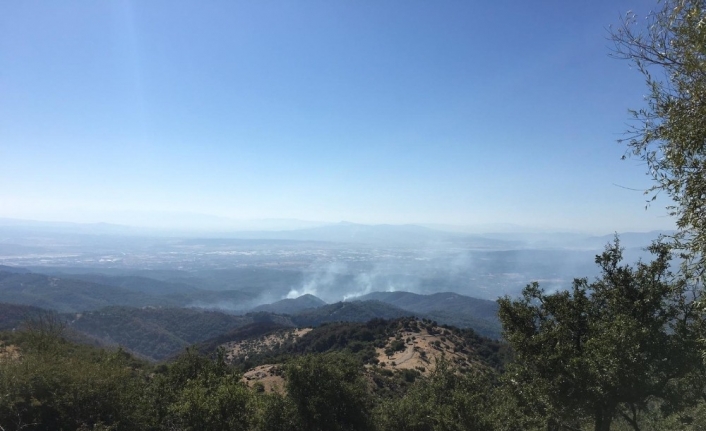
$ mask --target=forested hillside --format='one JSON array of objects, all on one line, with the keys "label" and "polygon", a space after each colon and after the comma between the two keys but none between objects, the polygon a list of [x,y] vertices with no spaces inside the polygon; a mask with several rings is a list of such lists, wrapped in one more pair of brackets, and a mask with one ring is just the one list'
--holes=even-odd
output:
[{"label": "forested hillside", "polygon": [[0,271],[0,298],[6,302],[30,305],[62,312],[75,312],[98,309],[110,305],[140,306],[149,305],[155,306],[162,305],[178,305],[177,302],[154,297],[143,293],[119,287],[99,284],[85,281],[61,278],[33,273],[14,273]]},{"label": "forested hillside", "polygon": [[17,329],[25,322],[34,318],[46,312],[46,311],[40,308],[31,306],[4,303],[0,302],[0,331],[5,331]]},{"label": "forested hillside", "polygon": [[438,322],[464,328],[471,328],[483,335],[493,338],[500,338],[501,329],[497,314],[498,306],[496,302],[461,295],[451,292],[443,292],[426,295],[422,295],[409,292],[374,292],[355,299],[358,300],[377,300],[411,312],[416,316],[429,318]]},{"label": "forested hillside", "polygon": [[121,346],[146,358],[154,360],[161,360],[178,353],[187,347],[222,334],[242,325],[252,322],[250,318],[222,313],[192,309],[174,308],[140,308],[110,307],[95,311],[86,312],[68,316],[70,328],[87,335],[105,345]]}]

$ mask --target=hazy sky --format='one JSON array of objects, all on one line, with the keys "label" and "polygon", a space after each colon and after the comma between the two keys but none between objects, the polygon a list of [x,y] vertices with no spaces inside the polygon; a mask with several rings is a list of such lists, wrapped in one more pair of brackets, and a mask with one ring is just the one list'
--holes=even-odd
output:
[{"label": "hazy sky", "polygon": [[608,232],[672,227],[662,203],[645,211],[643,194],[618,187],[646,188],[650,183],[639,160],[619,160],[625,149],[616,143],[628,123],[628,108],[642,107],[645,88],[641,76],[625,62],[609,58],[608,27],[629,9],[644,13],[657,1],[321,1],[261,1],[25,1],[0,3],[0,217],[85,221],[121,221],[119,214],[187,212],[245,219],[273,218],[374,223],[502,223]]}]

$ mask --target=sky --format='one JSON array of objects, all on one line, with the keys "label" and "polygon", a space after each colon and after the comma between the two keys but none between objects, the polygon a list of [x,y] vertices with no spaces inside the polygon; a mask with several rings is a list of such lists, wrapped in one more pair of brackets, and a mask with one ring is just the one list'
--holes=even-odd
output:
[{"label": "sky", "polygon": [[610,58],[608,31],[630,9],[642,15],[656,6],[656,1],[405,1],[137,1],[3,2],[0,6],[0,217],[55,221],[168,224],[170,220],[192,214],[195,225],[209,216],[238,220],[291,219],[329,222],[445,224],[458,226],[503,223],[551,229],[602,232],[670,229],[674,224],[660,200],[645,210],[646,197],[637,190],[651,186],[644,165],[637,159],[620,160],[626,149],[617,142],[629,125],[628,109],[643,107],[646,89],[642,77],[627,62]]}]

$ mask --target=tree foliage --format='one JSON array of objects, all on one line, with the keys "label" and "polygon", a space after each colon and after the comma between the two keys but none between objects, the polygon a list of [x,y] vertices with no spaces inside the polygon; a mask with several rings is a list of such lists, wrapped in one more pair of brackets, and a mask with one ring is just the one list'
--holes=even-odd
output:
[{"label": "tree foliage", "polygon": [[637,124],[628,131],[628,138],[621,141],[627,144],[629,152],[646,162],[655,186],[648,190],[654,200],[659,192],[664,192],[674,202],[669,208],[671,215],[675,217],[679,231],[672,244],[683,251],[687,271],[703,277],[706,270],[706,0],[663,0],[659,10],[648,14],[645,26],[633,14],[629,14],[611,34],[615,45],[614,56],[628,60],[644,75],[649,92],[646,96],[646,107],[631,112]]},{"label": "tree foliage", "polygon": [[427,380],[420,380],[400,399],[393,399],[381,404],[379,408],[380,426],[381,430],[418,431],[434,430],[449,431],[495,429],[492,423],[492,417],[489,413],[498,400],[494,396],[494,387],[490,375],[479,372],[459,375],[444,359],[436,364],[434,371]]},{"label": "tree foliage", "polygon": [[362,365],[351,357],[340,353],[329,353],[324,355],[306,355],[292,362],[286,370],[288,395],[296,406],[301,422],[302,429],[314,431],[353,430],[369,430],[373,428],[371,420],[372,402],[367,386],[362,377]]},{"label": "tree foliage", "polygon": [[0,358],[0,427],[5,430],[52,430],[107,429],[130,430],[141,422],[136,401],[144,388],[144,381],[135,374],[131,358],[120,351],[112,352],[100,351],[68,343],[52,331],[31,331],[14,337],[11,343],[19,343],[22,347],[19,359]]},{"label": "tree foliage", "polygon": [[518,393],[524,394],[525,402],[542,404],[549,419],[574,426],[578,418],[584,417],[594,422],[595,431],[609,430],[613,417],[620,416],[629,422],[655,398],[670,399],[674,381],[694,371],[700,363],[696,355],[697,338],[693,329],[698,317],[688,285],[682,280],[675,280],[669,268],[670,252],[666,245],[654,245],[651,249],[656,258],[650,263],[638,262],[635,267],[621,264],[622,251],[617,240],[595,259],[603,274],[593,284],[584,279],[575,279],[572,290],[547,294],[534,282],[524,289],[522,298],[516,300],[506,297],[500,300],[500,314],[506,338],[516,353],[516,364],[511,369],[508,380],[516,384]]}]

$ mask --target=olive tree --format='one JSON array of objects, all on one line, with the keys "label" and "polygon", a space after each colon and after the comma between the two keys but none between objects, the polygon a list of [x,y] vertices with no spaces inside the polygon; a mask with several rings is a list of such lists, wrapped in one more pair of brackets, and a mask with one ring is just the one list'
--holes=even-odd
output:
[{"label": "olive tree", "polygon": [[671,245],[682,252],[685,274],[702,279],[706,273],[706,0],[665,0],[660,2],[660,8],[648,15],[644,21],[629,13],[610,34],[614,44],[613,55],[631,62],[644,77],[648,90],[645,108],[630,111],[635,121],[626,138],[619,142],[627,144],[628,152],[644,161],[654,182],[646,192],[654,200],[659,193],[664,193],[672,201],[668,207],[670,214],[676,218],[678,233],[672,239]]},{"label": "olive tree", "polygon": [[536,282],[526,287],[521,298],[514,300],[508,297],[500,299],[499,315],[503,325],[505,337],[517,355],[506,379],[517,386],[517,393],[534,403],[540,403],[548,418],[550,427],[575,428],[583,420],[592,422],[595,431],[608,431],[615,417],[621,417],[638,430],[638,413],[646,409],[649,401],[657,399],[687,401],[682,394],[672,397],[672,391],[679,379],[694,371],[699,366],[696,337],[692,328],[698,318],[688,285],[683,279],[675,278],[669,269],[670,253],[668,246],[658,244],[651,246],[655,259],[648,263],[638,262],[634,267],[621,264],[622,251],[617,240],[595,259],[602,272],[600,277],[590,284],[587,279],[575,279],[572,289],[549,294],[544,292]]}]

